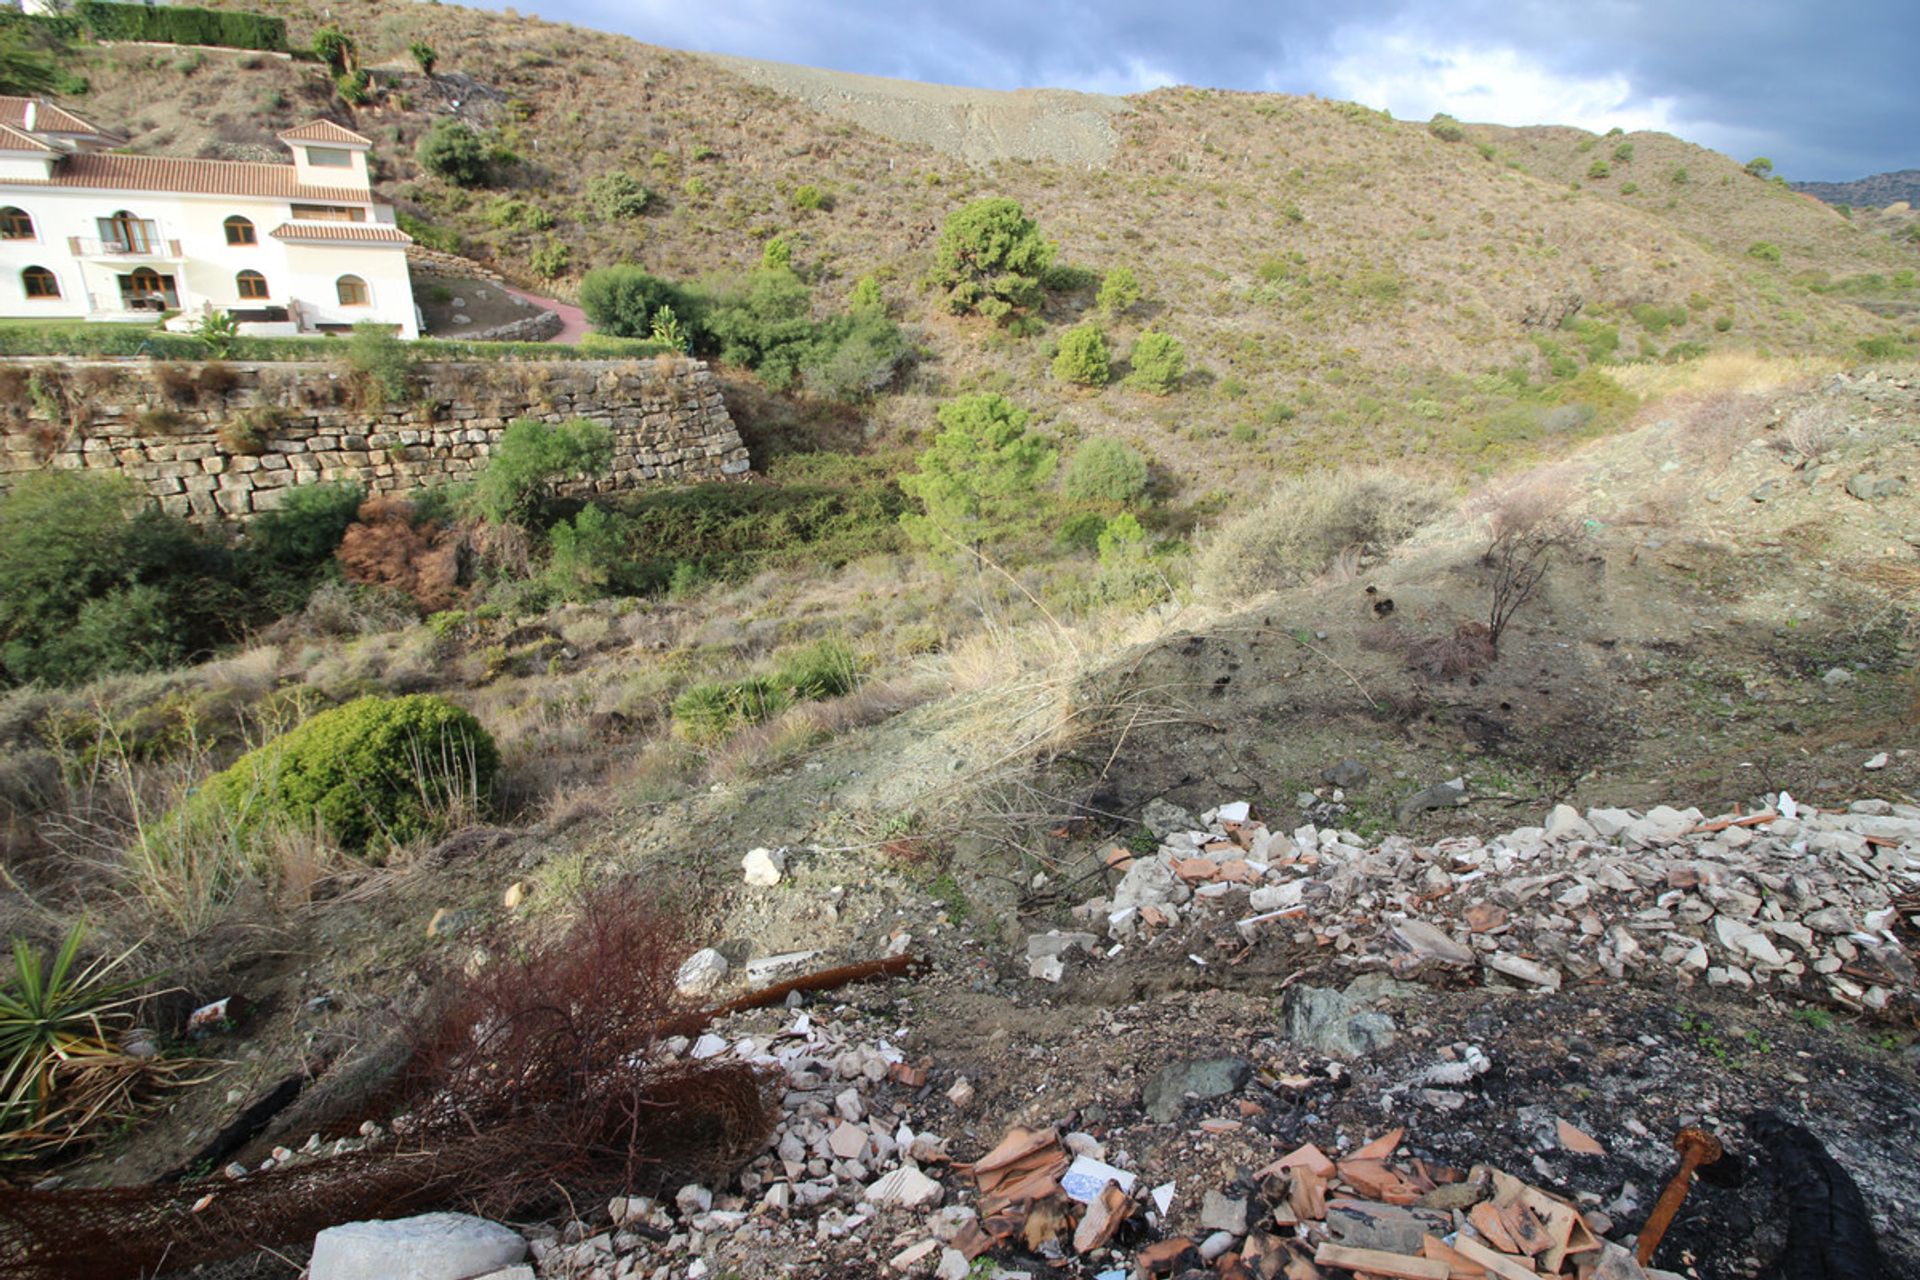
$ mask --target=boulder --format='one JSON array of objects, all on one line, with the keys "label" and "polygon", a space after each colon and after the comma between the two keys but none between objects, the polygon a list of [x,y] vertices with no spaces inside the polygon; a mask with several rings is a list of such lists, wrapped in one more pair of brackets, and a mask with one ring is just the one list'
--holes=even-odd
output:
[{"label": "boulder", "polygon": [[724,980],[729,968],[726,958],[717,949],[705,948],[689,956],[678,969],[676,976],[676,989],[681,996],[696,998],[710,995]]},{"label": "boulder", "polygon": [[316,1236],[309,1268],[309,1280],[468,1280],[518,1264],[527,1255],[527,1242],[515,1231],[482,1218],[458,1213],[433,1213],[404,1219],[350,1223],[325,1229]]},{"label": "boulder", "polygon": [[742,862],[746,884],[758,887],[773,887],[781,881],[785,866],[785,850],[772,850],[762,847],[748,851]]},{"label": "boulder", "polygon": [[1403,798],[1396,807],[1396,818],[1403,823],[1416,815],[1429,810],[1455,807],[1464,802],[1466,795],[1466,784],[1461,777],[1424,788]]},{"label": "boulder", "polygon": [[1238,1058],[1178,1061],[1162,1068],[1149,1080],[1142,1093],[1143,1106],[1150,1118],[1160,1123],[1171,1122],[1184,1108],[1189,1094],[1204,1100],[1223,1096],[1236,1092],[1244,1086],[1251,1074],[1250,1063]]},{"label": "boulder", "polygon": [[1287,992],[1284,1013],[1284,1033],[1288,1039],[1331,1057],[1352,1058],[1388,1048],[1397,1037],[1397,1028],[1390,1015],[1364,1008],[1361,1002],[1335,990],[1298,985]]}]

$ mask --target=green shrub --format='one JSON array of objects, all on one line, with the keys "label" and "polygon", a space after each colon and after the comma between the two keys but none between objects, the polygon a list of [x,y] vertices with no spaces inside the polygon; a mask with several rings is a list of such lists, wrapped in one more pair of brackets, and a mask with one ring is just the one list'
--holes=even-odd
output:
[{"label": "green shrub", "polygon": [[859,277],[848,296],[848,306],[851,313],[857,316],[865,314],[886,314],[888,309],[885,297],[877,277],[870,273]]},{"label": "green shrub", "polygon": [[1585,176],[1590,180],[1597,180],[1607,178],[1611,173],[1610,167],[1605,160],[1597,159],[1592,162]]},{"label": "green shrub", "polygon": [[942,428],[933,445],[918,456],[916,473],[901,478],[900,488],[921,503],[922,513],[902,516],[902,524],[911,538],[934,549],[979,545],[1004,532],[1022,517],[1034,514],[1034,490],[1053,472],[1058,455],[1043,439],[1026,430],[1031,416],[996,393],[967,395],[940,405],[936,415]]},{"label": "green shrub", "polygon": [[564,242],[550,235],[529,256],[529,267],[546,280],[564,275],[571,265],[571,248]]},{"label": "green shrub", "polygon": [[818,396],[850,403],[866,401],[892,384],[913,355],[905,335],[883,310],[863,310],[821,324],[812,348],[801,364],[801,374],[809,391]]},{"label": "green shrub", "polygon": [[1613,160],[1617,163],[1626,164],[1632,161],[1635,150],[1633,143],[1622,143],[1615,148],[1612,154]]},{"label": "green shrub", "polygon": [[431,77],[437,64],[437,54],[432,46],[422,41],[416,40],[409,43],[408,52],[423,75]]},{"label": "green shrub", "polygon": [[817,184],[807,183],[797,187],[790,193],[788,200],[789,208],[797,212],[807,212],[824,210],[830,206],[830,198]]},{"label": "green shrub", "polygon": [[637,178],[627,172],[615,171],[598,175],[589,181],[586,188],[587,199],[598,214],[607,221],[627,221],[642,216],[653,201],[653,193]]},{"label": "green shrub", "polygon": [[329,563],[367,494],[359,483],[338,482],[300,485],[285,491],[287,496],[279,508],[256,515],[247,526],[242,555],[250,571],[259,575],[287,575],[296,578],[295,589],[308,585],[315,571]]},{"label": "green shrub", "polygon": [[1101,533],[1106,529],[1107,518],[1097,513],[1083,512],[1071,516],[1062,523],[1056,535],[1056,545],[1066,551],[1096,551]]},{"label": "green shrub", "polygon": [[760,265],[764,270],[787,269],[792,268],[793,243],[790,236],[783,234],[777,234],[768,238],[763,245]]},{"label": "green shrub", "polygon": [[695,309],[688,294],[675,284],[649,274],[637,266],[624,264],[588,271],[582,279],[579,293],[581,305],[589,320],[599,329],[618,337],[645,338],[651,335],[654,314],[662,305],[671,306],[684,323],[689,323]]},{"label": "green shrub", "polygon": [[1668,178],[1670,184],[1678,186],[1687,185],[1690,181],[1688,170],[1683,167],[1677,167],[1669,173]]},{"label": "green shrub", "polygon": [[1125,381],[1128,386],[1165,396],[1176,389],[1184,376],[1186,359],[1183,345],[1173,335],[1152,331],[1140,335],[1129,356],[1130,371]]},{"label": "green shrub", "polygon": [[1142,300],[1143,289],[1134,271],[1129,266],[1119,265],[1110,269],[1102,280],[1096,301],[1101,313],[1110,319],[1118,318],[1128,312]]},{"label": "green shrub", "polygon": [[539,205],[516,197],[501,197],[490,202],[482,214],[486,222],[493,227],[516,231],[536,231],[550,229],[555,223],[554,216]]},{"label": "green shrub", "polygon": [[327,65],[331,74],[337,78],[343,75],[351,68],[356,50],[356,43],[339,25],[329,23],[316,30],[310,46],[313,54]]},{"label": "green shrub", "polygon": [[467,503],[478,517],[499,524],[531,525],[552,498],[556,486],[570,479],[587,479],[603,474],[612,462],[612,435],[608,426],[578,417],[555,425],[524,418],[509,424],[474,483]]},{"label": "green shrub", "polygon": [[388,326],[375,322],[356,323],[346,343],[346,361],[355,372],[372,384],[389,403],[403,402],[413,394],[408,347]]},{"label": "green shrub", "polygon": [[499,762],[494,740],[470,713],[436,696],[412,695],[394,698],[364,697],[316,715],[210,778],[179,811],[185,826],[212,819],[243,842],[274,826],[299,832],[317,827],[338,847],[354,853],[375,853],[445,833],[454,815],[475,812],[489,801]]},{"label": "green shrub", "polygon": [[1734,320],[1732,316],[1724,314],[1716,317],[1713,323],[1713,327],[1716,332],[1723,333],[1729,332],[1733,328]]},{"label": "green shrub", "polygon": [[484,185],[490,173],[492,156],[489,146],[471,127],[455,119],[444,117],[437,120],[418,145],[415,158],[427,172],[463,188],[472,188]]},{"label": "green shrub", "polygon": [[1465,130],[1455,118],[1445,113],[1438,113],[1432,117],[1428,125],[1428,132],[1443,142],[1452,143],[1462,141],[1465,137]]},{"label": "green shrub", "polygon": [[1750,245],[1747,250],[1748,256],[1765,263],[1776,264],[1781,261],[1781,251],[1777,245],[1767,241],[1759,241]]},{"label": "green shrub", "polygon": [[771,675],[695,685],[676,698],[671,709],[676,732],[700,744],[718,741],[736,730],[774,718],[797,703],[841,696],[852,691],[858,684],[858,667],[852,652],[838,640],[825,640],[789,655]]},{"label": "green shrub", "polygon": [[1221,524],[1199,554],[1195,584],[1216,599],[1238,599],[1304,581],[1323,572],[1352,547],[1367,555],[1384,554],[1437,514],[1444,504],[1444,494],[1435,483],[1383,469],[1287,476],[1276,484],[1264,501]]},{"label": "green shrub", "polygon": [[1084,442],[1074,451],[1064,471],[1062,485],[1067,496],[1079,501],[1125,504],[1134,501],[1146,488],[1150,476],[1146,458],[1118,441],[1107,437],[1095,437]]},{"label": "green shrub", "polygon": [[1861,341],[1856,345],[1861,354],[1869,359],[1882,360],[1907,359],[1915,353],[1915,343],[1896,335],[1875,335]]},{"label": "green shrub", "polygon": [[1106,334],[1099,326],[1089,323],[1068,330],[1061,337],[1058,350],[1052,364],[1054,376],[1063,381],[1089,386],[1102,386],[1111,378],[1111,355]]},{"label": "green shrub", "polygon": [[1751,159],[1744,167],[1745,171],[1752,176],[1764,178],[1770,175],[1774,168],[1773,163],[1769,158],[1761,156]]},{"label": "green shrub", "polygon": [[251,620],[248,600],[233,582],[231,560],[222,544],[186,521],[154,510],[134,482],[119,474],[44,470],[20,475],[0,497],[0,684],[39,680],[57,684],[80,682],[103,672],[159,669],[174,666],[230,637]]},{"label": "green shrub", "polygon": [[623,541],[615,519],[603,508],[589,503],[570,521],[559,521],[549,531],[549,556],[546,578],[559,598],[571,600],[595,599],[605,594],[618,569],[623,549]]},{"label": "green shrub", "polygon": [[1641,303],[1630,308],[1630,314],[1649,334],[1657,336],[1668,328],[1684,326],[1690,318],[1688,310],[1685,306],[1679,305],[1664,308],[1650,303]]},{"label": "green shrub", "polygon": [[801,365],[810,353],[816,330],[811,319],[811,290],[787,267],[763,267],[729,284],[706,300],[705,332],[722,360],[755,369],[769,388],[787,390],[799,379]]},{"label": "green shrub", "polygon": [[216,46],[281,52],[287,49],[285,20],[246,11],[108,3],[103,0],[79,0],[72,12],[79,24],[100,40]]},{"label": "green shrub", "polygon": [[992,198],[972,202],[948,216],[939,238],[934,283],[947,291],[947,307],[956,314],[974,313],[1000,321],[1037,304],[1042,296],[1041,278],[1054,259],[1058,248],[1042,236],[1036,223],[1012,199]]},{"label": "green shrub", "polygon": [[461,247],[460,233],[452,229],[435,227],[411,213],[396,210],[396,225],[423,247],[447,253],[458,253]]},{"label": "green shrub", "polygon": [[363,68],[354,68],[335,77],[335,89],[342,101],[352,106],[362,106],[372,101],[374,96],[370,73]]}]

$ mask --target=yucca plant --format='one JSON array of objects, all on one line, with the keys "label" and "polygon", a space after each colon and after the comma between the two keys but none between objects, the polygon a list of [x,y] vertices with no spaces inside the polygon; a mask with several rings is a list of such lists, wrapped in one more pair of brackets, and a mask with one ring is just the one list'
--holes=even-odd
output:
[{"label": "yucca plant", "polygon": [[105,1116],[118,1116],[144,1072],[144,1061],[121,1053],[108,1029],[127,1020],[146,979],[115,979],[134,950],[78,965],[87,923],[76,921],[50,961],[24,939],[13,939],[14,974],[0,992],[0,1159],[20,1157],[71,1141]]}]

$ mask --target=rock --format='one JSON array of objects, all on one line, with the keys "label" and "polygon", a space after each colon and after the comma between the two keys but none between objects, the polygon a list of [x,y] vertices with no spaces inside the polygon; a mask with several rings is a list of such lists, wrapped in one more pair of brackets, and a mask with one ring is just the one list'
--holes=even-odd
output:
[{"label": "rock", "polygon": [[1185,810],[1160,797],[1148,802],[1142,811],[1141,822],[1158,839],[1163,841],[1174,835],[1193,831],[1199,825],[1192,815]]},{"label": "rock", "polygon": [[504,908],[510,911],[517,910],[526,899],[530,891],[530,886],[524,881],[514,881],[504,892],[502,900]]},{"label": "rock", "polygon": [[1822,677],[1822,683],[1829,688],[1833,688],[1852,683],[1855,677],[1851,670],[1841,667],[1834,667],[1827,670]]},{"label": "rock", "polygon": [[1029,958],[1027,966],[1028,977],[1057,985],[1063,980],[1065,969],[1064,963],[1058,955],[1043,955]]},{"label": "rock", "polygon": [[936,1207],[945,1193],[942,1185],[912,1166],[903,1166],[883,1176],[868,1187],[865,1193],[866,1199],[877,1206],[915,1209]]},{"label": "rock", "polygon": [[1250,1063],[1238,1058],[1177,1061],[1162,1068],[1151,1077],[1142,1093],[1143,1106],[1150,1118],[1160,1123],[1169,1123],[1184,1109],[1189,1094],[1203,1100],[1227,1095],[1239,1091],[1251,1075]]},{"label": "rock", "polygon": [[1397,1038],[1397,1028],[1390,1015],[1363,1008],[1359,1002],[1337,991],[1307,986],[1297,986],[1288,990],[1284,1007],[1284,1033],[1287,1038],[1331,1057],[1352,1058],[1387,1049]]},{"label": "rock", "polygon": [[1473,964],[1474,956],[1472,949],[1456,941],[1430,923],[1415,918],[1395,924],[1390,931],[1392,938],[1409,953],[1415,963],[1429,961],[1455,966],[1463,966]]},{"label": "rock", "polygon": [[1201,1210],[1201,1226],[1210,1231],[1226,1232],[1235,1237],[1246,1235],[1248,1227],[1248,1201],[1244,1198],[1230,1198],[1220,1191],[1211,1189],[1205,1193]]},{"label": "rock", "polygon": [[1889,756],[1887,752],[1881,751],[1872,756],[1863,763],[1863,770],[1876,771],[1886,768],[1889,762]]},{"label": "rock", "polygon": [[518,1264],[500,1269],[475,1278],[475,1280],[536,1280],[536,1272],[532,1266],[525,1264]]},{"label": "rock", "polygon": [[1346,789],[1356,789],[1364,786],[1371,780],[1371,771],[1357,760],[1349,758],[1323,770],[1321,774],[1322,780],[1330,785]]},{"label": "rock", "polygon": [[311,1280],[465,1280],[517,1264],[527,1256],[528,1244],[517,1232],[482,1218],[458,1213],[433,1213],[395,1220],[351,1223],[325,1229],[316,1235],[308,1273]]},{"label": "rock", "polygon": [[680,966],[676,975],[676,989],[680,995],[692,998],[705,997],[717,989],[724,980],[729,968],[726,958],[719,950],[706,948],[692,954]]},{"label": "rock", "polygon": [[960,1076],[947,1091],[946,1095],[950,1103],[958,1110],[964,1111],[969,1108],[975,1097],[975,1088],[965,1076]]},{"label": "rock", "polygon": [[1488,965],[1496,971],[1550,991],[1557,991],[1562,983],[1561,975],[1557,970],[1509,953],[1497,952],[1488,961]]},{"label": "rock", "polygon": [[951,1247],[944,1247],[934,1273],[936,1280],[967,1280],[970,1268],[970,1264],[965,1253]]},{"label": "rock", "polygon": [[1225,1231],[1216,1231],[1203,1240],[1197,1249],[1202,1260],[1211,1264],[1228,1252],[1234,1246],[1236,1235]]},{"label": "rock", "polygon": [[750,850],[741,861],[746,884],[757,887],[771,887],[780,883],[785,867],[785,850],[772,850],[762,847]]},{"label": "rock", "polygon": [[1300,905],[1307,882],[1302,879],[1262,885],[1251,890],[1248,897],[1248,906],[1253,912],[1258,913],[1289,909]]},{"label": "rock", "polygon": [[1422,812],[1435,809],[1452,808],[1464,802],[1466,795],[1466,788],[1463,777],[1430,786],[1405,797],[1398,804],[1395,811],[1397,820],[1403,822]]},{"label": "rock", "polygon": [[675,1203],[683,1217],[690,1217],[707,1212],[712,1208],[713,1200],[712,1192],[707,1188],[698,1184],[687,1184],[676,1192]]},{"label": "rock", "polygon": [[1544,838],[1550,842],[1557,843],[1575,840],[1598,840],[1598,831],[1571,806],[1563,803],[1555,806],[1544,825]]},{"label": "rock", "polygon": [[430,938],[452,937],[470,930],[479,923],[479,914],[471,909],[460,909],[440,908],[435,911],[426,928],[426,935]]},{"label": "rock", "polygon": [[1836,936],[1843,936],[1857,931],[1858,926],[1848,912],[1840,908],[1828,906],[1807,914],[1802,919],[1803,924],[1819,933]]},{"label": "rock", "polygon": [[1633,815],[1627,810],[1615,808],[1591,808],[1586,812],[1585,820],[1594,830],[1599,838],[1609,840],[1623,832],[1634,820]]}]

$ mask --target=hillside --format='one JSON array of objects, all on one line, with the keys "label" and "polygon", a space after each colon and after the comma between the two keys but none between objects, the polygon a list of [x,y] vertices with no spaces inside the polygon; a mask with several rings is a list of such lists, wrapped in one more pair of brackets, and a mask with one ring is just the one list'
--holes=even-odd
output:
[{"label": "hillside", "polygon": [[1792,184],[1795,190],[1815,197],[1831,205],[1844,205],[1852,207],[1883,208],[1891,203],[1920,203],[1920,169],[1904,169],[1844,182],[1799,182]]},{"label": "hillside", "polygon": [[[588,267],[635,260],[656,273],[686,278],[753,266],[769,236],[787,233],[822,305],[871,272],[930,353],[907,388],[870,412],[870,432],[909,435],[928,421],[931,401],[967,388],[1009,386],[1066,437],[1110,433],[1133,439],[1183,480],[1414,455],[1469,473],[1559,445],[1542,421],[1564,400],[1599,428],[1615,418],[1594,386],[1555,387],[1595,343],[1624,357],[1726,347],[1828,352],[1882,330],[1881,322],[1799,283],[1889,269],[1900,254],[1804,198],[1748,178],[1729,160],[1670,140],[1645,139],[1641,172],[1664,167],[1663,148],[1682,154],[1692,179],[1681,195],[1621,197],[1615,183],[1571,190],[1559,170],[1587,163],[1573,136],[1517,131],[1491,155],[1345,103],[1172,88],[1131,99],[1124,113],[1070,99],[1066,111],[1115,132],[1109,160],[961,162],[965,136],[911,124],[892,139],[746,78],[760,71],[527,18],[440,6],[385,6],[358,0],[332,9],[390,88],[379,105],[348,111],[316,67],[257,56],[101,49],[90,56],[87,108],[131,132],[135,148],[224,156],[263,154],[277,128],[325,111],[378,139],[388,188],[410,214],[460,237],[464,250],[523,280],[534,247],[564,244],[571,259],[557,291]],[[1019,199],[1081,275],[1063,275],[1045,315],[1057,327],[1086,313],[1099,272],[1128,264],[1145,284],[1147,303],[1111,326],[1120,352],[1149,324],[1183,340],[1193,372],[1178,397],[1076,392],[1049,380],[1050,335],[1024,341],[946,318],[919,287],[942,219],[968,199],[992,193]],[[519,157],[496,192],[463,192],[417,171],[413,147],[431,120],[453,112],[488,128]],[[638,175],[656,194],[644,218],[609,225],[584,196],[588,181],[616,167]],[[974,118],[965,91],[882,84]],[[404,57],[414,38],[439,50],[439,74],[429,83]],[[507,200],[533,204],[551,228],[528,231]],[[811,184],[829,208],[796,208],[792,193]],[[1757,239],[1780,245],[1778,263],[1746,256]],[[1577,305],[1585,336],[1551,332]],[[302,39],[318,11],[284,8]]]}]

